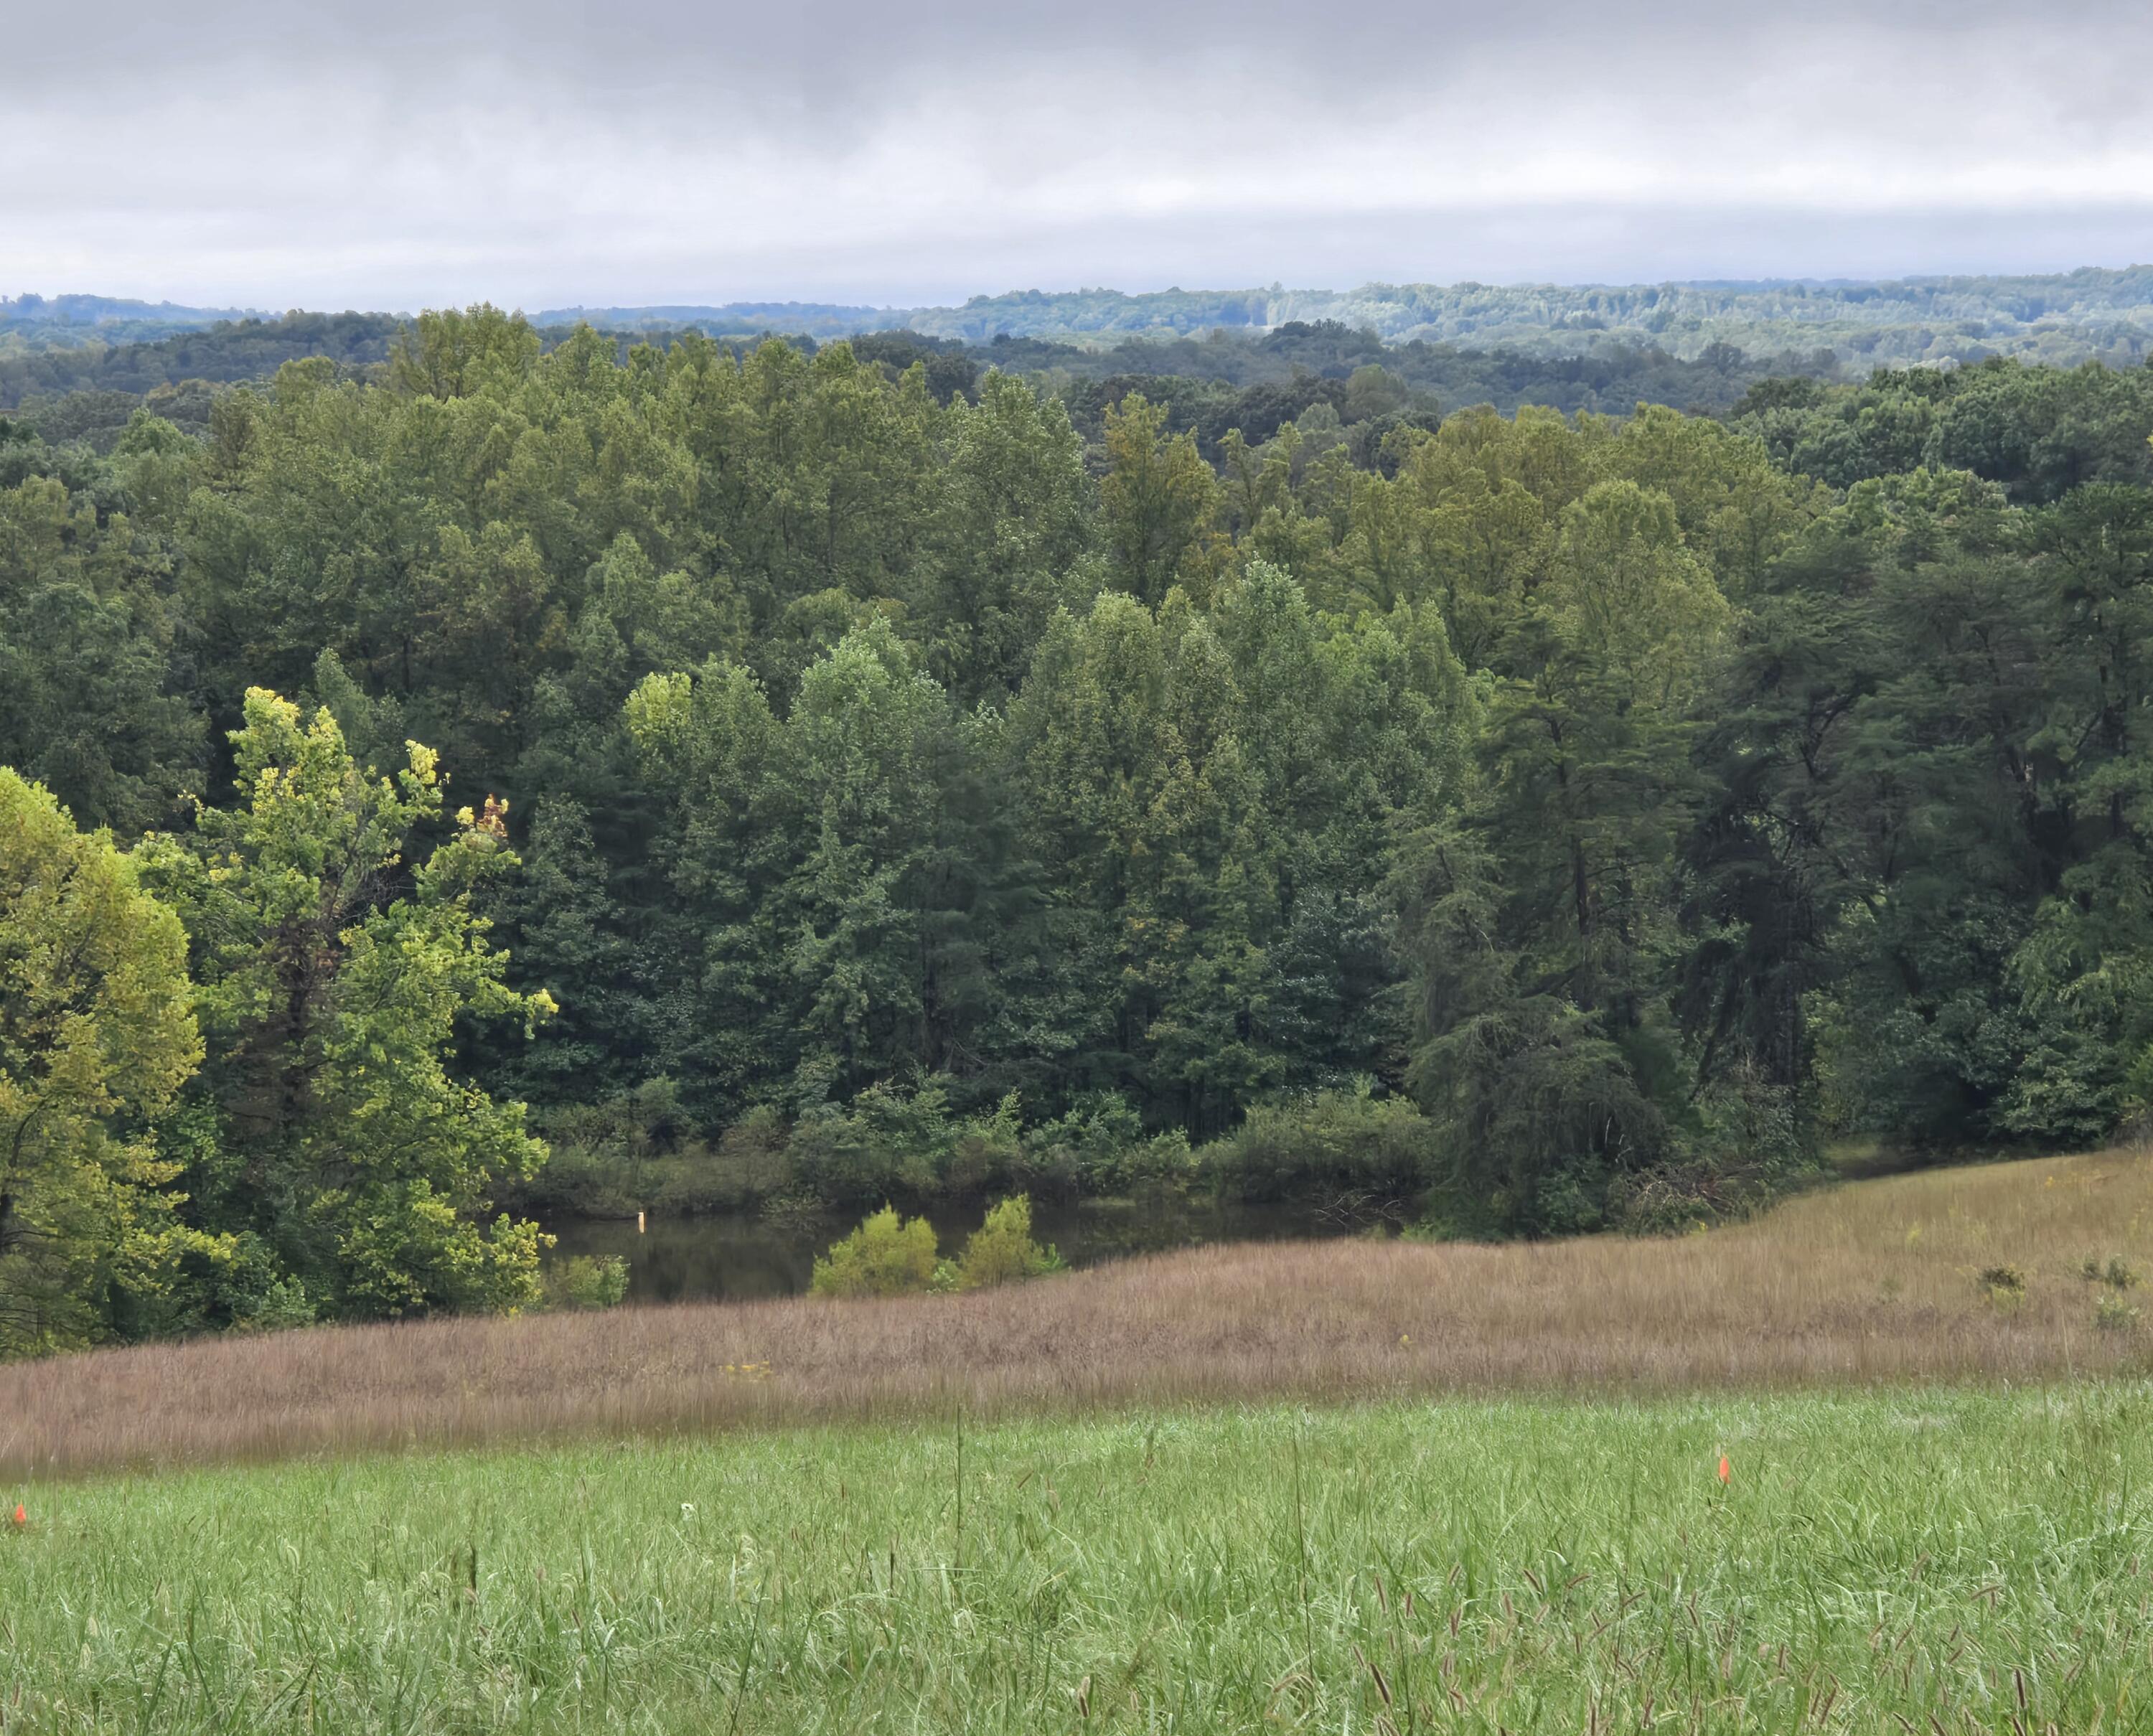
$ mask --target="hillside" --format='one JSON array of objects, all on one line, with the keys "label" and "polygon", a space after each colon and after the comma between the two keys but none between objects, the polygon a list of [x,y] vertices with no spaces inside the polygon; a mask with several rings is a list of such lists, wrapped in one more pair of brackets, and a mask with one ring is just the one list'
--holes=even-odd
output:
[{"label": "hillside", "polygon": [[538,324],[588,323],[617,328],[698,326],[717,334],[800,330],[820,337],[903,326],[929,336],[981,343],[1000,336],[1071,339],[1098,344],[1134,336],[1170,337],[1331,321],[1397,343],[1422,341],[1570,356],[1623,345],[1652,344],[1688,360],[1723,343],[1755,351],[1831,349],[1871,364],[1971,360],[1997,354],[2056,361],[2142,359],[2153,339],[2153,266],[2044,276],[1932,277],[1891,281],[1791,280],[1622,285],[1368,283],[1348,291],[1266,288],[1127,293],[1104,288],[975,296],[960,306],[875,308],[796,303],[554,309],[537,315]]},{"label": "hillside", "polygon": [[189,306],[165,301],[155,303],[85,293],[64,293],[49,297],[28,293],[14,298],[0,296],[0,357],[21,349],[63,349],[152,340],[181,332],[231,322],[265,318],[259,310]]},{"label": "hillside", "polygon": [[838,1303],[808,1300],[315,1330],[109,1351],[0,1367],[0,1468],[43,1473],[427,1443],[490,1443],[546,1436],[970,1413],[979,1416],[1294,1397],[1336,1400],[1456,1392],[1615,1393],[2049,1378],[2143,1368],[2148,1341],[2130,1291],[2080,1272],[2088,1260],[2120,1281],[2153,1263],[2153,1156],[2114,1152],[1865,1180],[1804,1197],[1747,1224],[1673,1239],[1598,1238],[1497,1246],[1357,1240],[1207,1248],[966,1296]]},{"label": "hillside", "polygon": [[[1163,339],[1333,322],[1392,344],[1418,342],[1556,358],[1649,346],[1688,361],[1725,344],[1756,354],[1830,350],[1861,365],[1979,359],[1995,354],[2054,362],[2141,360],[2153,348],[2153,265],[2042,275],[1937,276],[1890,280],[1800,279],[1613,284],[1367,283],[1351,289],[1261,288],[1128,293],[1104,288],[976,294],[959,304],[912,306],[779,301],[562,306],[536,313],[534,324],[632,332],[704,331],[715,337],[752,338],[771,333],[823,339],[903,328],[936,339],[985,344],[998,338],[1059,340],[1095,349],[1135,338]],[[79,294],[0,298],[0,355],[149,342],[226,324],[276,323],[259,310],[201,308]]]}]

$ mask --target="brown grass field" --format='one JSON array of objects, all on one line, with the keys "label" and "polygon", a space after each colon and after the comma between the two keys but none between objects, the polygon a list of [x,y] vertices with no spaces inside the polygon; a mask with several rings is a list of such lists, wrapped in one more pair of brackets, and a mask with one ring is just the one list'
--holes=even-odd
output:
[{"label": "brown grass field", "polygon": [[[1675,1240],[1600,1239],[1497,1246],[1356,1240],[1233,1245],[1143,1258],[1011,1290],[863,1303],[800,1300],[314,1330],[106,1351],[0,1368],[0,1470],[52,1473],[347,1450],[914,1414],[970,1414],[1290,1397],[1336,1401],[1449,1392],[1530,1391],[1607,1394],[1917,1382],[2024,1382],[2146,1369],[2153,1334],[2130,1311],[2149,1291],[2116,1290],[2080,1275],[2085,1259],[2145,1267],[2153,1255],[2153,1155],[2120,1151],[1856,1181],[1798,1198],[1752,1223]],[[2007,1265],[2026,1274],[2023,1296],[1995,1295],[1981,1274]]]}]

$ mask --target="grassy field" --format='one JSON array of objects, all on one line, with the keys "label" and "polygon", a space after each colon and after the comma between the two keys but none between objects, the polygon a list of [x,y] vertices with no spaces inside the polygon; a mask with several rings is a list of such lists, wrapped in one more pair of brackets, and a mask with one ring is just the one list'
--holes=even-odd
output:
[{"label": "grassy field", "polygon": [[29,1528],[0,1538],[0,1729],[13,1731],[2130,1731],[2153,1724],[2153,1390],[2113,1382],[2045,1392],[1820,1394],[1613,1403],[1529,1400],[1184,1410],[1143,1418],[1016,1421],[959,1433],[952,1422],[316,1462],[32,1486]]},{"label": "grassy field", "polygon": [[1798,1199],[1752,1224],[1678,1239],[1493,1247],[1343,1242],[1199,1250],[984,1294],[873,1304],[799,1301],[296,1333],[95,1354],[0,1370],[0,1515],[24,1502],[28,1524],[0,1526],[0,1736],[18,1732],[953,1731],[1706,1732],[2153,1731],[2153,1346],[2130,1276],[2153,1253],[2153,1160],[2114,1153],[1866,1180]]},{"label": "grassy field", "polygon": [[[791,1301],[320,1331],[122,1350],[0,1369],[0,1475],[359,1449],[951,1414],[959,1405],[976,1418],[1206,1402],[1334,1401],[1465,1392],[1631,1393],[2033,1380],[2144,1372],[2153,1345],[2135,1291],[2084,1278],[2083,1263],[2153,1270],[2153,1158],[2112,1153],[1930,1172],[1850,1184],[1796,1199],[1749,1224],[1672,1240],[1601,1238],[1538,1245],[1433,1245],[1357,1241],[1228,1246],[1138,1260],[1009,1290],[880,1302]],[[1992,1281],[2009,1266],[2021,1285]]]}]

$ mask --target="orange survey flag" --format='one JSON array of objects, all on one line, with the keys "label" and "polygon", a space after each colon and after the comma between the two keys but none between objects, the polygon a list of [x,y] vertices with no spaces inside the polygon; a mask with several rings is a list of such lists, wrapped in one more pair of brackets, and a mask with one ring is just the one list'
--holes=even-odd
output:
[{"label": "orange survey flag", "polygon": [[14,1510],[13,1516],[13,1523],[18,1528],[27,1525],[27,1514],[24,1505],[18,1503]]},{"label": "orange survey flag", "polygon": [[1731,1468],[1728,1458],[1723,1454],[1720,1458],[1718,1467],[1718,1476],[1723,1485],[1731,1482]]}]

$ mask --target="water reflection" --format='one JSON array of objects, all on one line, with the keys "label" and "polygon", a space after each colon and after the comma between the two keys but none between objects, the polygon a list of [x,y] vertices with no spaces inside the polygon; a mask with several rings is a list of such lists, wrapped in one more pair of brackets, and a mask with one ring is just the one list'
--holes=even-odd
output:
[{"label": "water reflection", "polygon": [[[757,1215],[735,1214],[651,1219],[641,1235],[633,1220],[562,1219],[544,1226],[557,1238],[553,1260],[579,1255],[619,1255],[629,1261],[629,1301],[745,1300],[800,1294],[807,1289],[815,1257],[857,1223],[857,1216],[770,1223]],[[1226,1240],[1271,1240],[1336,1233],[1336,1226],[1313,1219],[1306,1206],[1231,1204],[1168,1198],[1034,1204],[1034,1229],[1038,1240],[1054,1244],[1067,1262],[1078,1266],[1132,1254]],[[980,1220],[984,1208],[931,1214],[944,1254],[954,1255]]]}]

